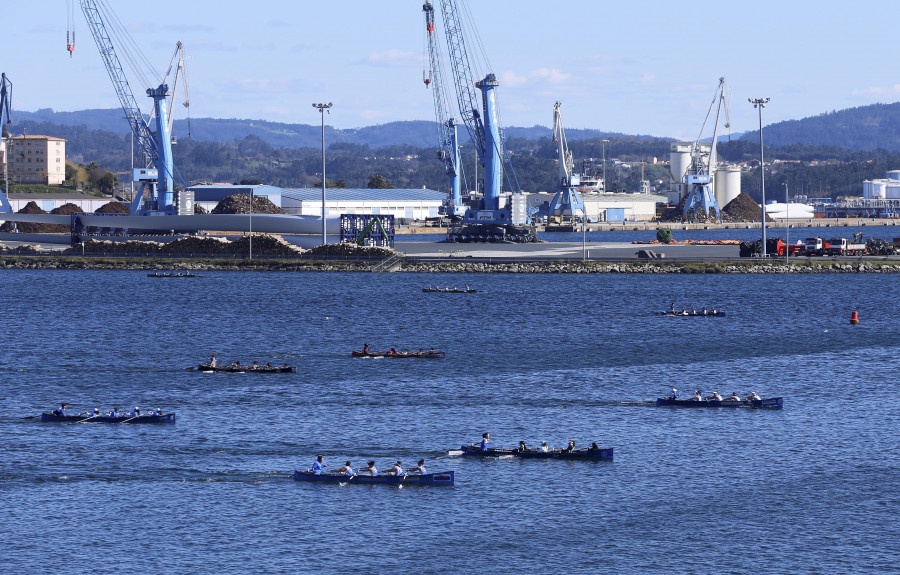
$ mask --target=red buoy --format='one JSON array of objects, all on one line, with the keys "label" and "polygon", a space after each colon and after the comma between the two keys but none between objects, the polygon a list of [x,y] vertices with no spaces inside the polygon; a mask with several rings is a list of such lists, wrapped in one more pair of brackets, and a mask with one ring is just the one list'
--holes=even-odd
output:
[{"label": "red buoy", "polygon": [[850,322],[850,324],[855,325],[859,323],[858,315],[858,311],[853,311],[851,315]]}]

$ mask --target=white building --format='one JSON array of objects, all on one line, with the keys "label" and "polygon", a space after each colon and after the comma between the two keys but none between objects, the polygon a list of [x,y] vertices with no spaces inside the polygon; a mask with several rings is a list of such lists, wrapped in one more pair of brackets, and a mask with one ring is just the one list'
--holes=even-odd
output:
[{"label": "white building", "polygon": [[61,185],[65,180],[65,140],[49,136],[35,135],[11,136],[8,140],[9,178],[17,183],[32,184]]},{"label": "white building", "polygon": [[886,173],[886,178],[869,181],[867,180],[863,182],[863,195],[864,199],[900,199],[900,170],[893,170]]},{"label": "white building", "polygon": [[[326,214],[333,216],[344,214],[379,214],[392,215],[396,218],[424,221],[425,219],[438,217],[440,208],[447,198],[447,193],[426,189],[377,189],[327,188],[325,194]],[[283,188],[281,192],[281,207],[287,214],[300,215],[322,215],[322,188]]]}]

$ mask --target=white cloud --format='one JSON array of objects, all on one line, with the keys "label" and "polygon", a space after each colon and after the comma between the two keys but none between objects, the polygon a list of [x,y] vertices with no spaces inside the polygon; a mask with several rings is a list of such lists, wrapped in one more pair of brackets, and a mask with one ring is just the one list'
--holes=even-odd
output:
[{"label": "white cloud", "polygon": [[889,87],[880,87],[876,86],[860,89],[854,89],[851,93],[852,96],[860,96],[870,98],[883,98],[900,94],[900,84],[896,84]]},{"label": "white cloud", "polygon": [[519,87],[531,85],[542,84],[557,85],[565,82],[571,78],[571,74],[565,73],[557,69],[551,69],[543,68],[530,71],[522,75],[517,74],[511,71],[504,72],[501,76],[501,85],[512,87]]},{"label": "white cloud", "polygon": [[417,67],[422,65],[422,57],[411,52],[407,52],[396,49],[392,49],[385,52],[373,52],[369,54],[368,63],[378,66],[389,67],[404,67],[415,66]]}]

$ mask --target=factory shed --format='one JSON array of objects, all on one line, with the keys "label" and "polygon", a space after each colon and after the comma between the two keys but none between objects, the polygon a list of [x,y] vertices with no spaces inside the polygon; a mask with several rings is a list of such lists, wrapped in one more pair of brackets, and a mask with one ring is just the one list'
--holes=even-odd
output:
[{"label": "factory shed", "polygon": [[[438,217],[440,208],[447,198],[446,193],[428,189],[402,189],[328,188],[325,195],[327,215],[338,216],[344,214],[371,214],[392,215],[398,219],[423,221],[427,218]],[[281,207],[287,214],[298,215],[322,215],[322,188],[286,188],[281,191]]]}]

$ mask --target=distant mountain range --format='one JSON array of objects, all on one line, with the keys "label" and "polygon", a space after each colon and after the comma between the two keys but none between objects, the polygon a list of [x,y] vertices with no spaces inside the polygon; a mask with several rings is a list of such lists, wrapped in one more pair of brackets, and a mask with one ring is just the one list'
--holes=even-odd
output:
[{"label": "distant mountain range", "polygon": [[[798,144],[810,146],[829,146],[858,151],[881,149],[900,151],[900,103],[872,105],[831,112],[807,118],[776,123],[765,127],[765,144],[777,147]],[[279,123],[260,120],[197,118],[189,120],[175,120],[173,131],[177,138],[190,137],[197,141],[226,142],[241,140],[252,133],[275,148],[315,148],[321,146],[321,127],[316,125]],[[396,145],[407,145],[422,148],[436,147],[437,138],[434,121],[399,121],[354,129],[336,129],[326,125],[326,140],[330,143],[349,143],[378,148]],[[16,123],[29,121],[75,127],[83,125],[92,130],[103,130],[119,134],[127,134],[129,129],[120,109],[100,109],[71,112],[56,112],[51,109],[41,109],[34,112],[12,111]],[[505,128],[506,137],[534,140],[551,137],[551,129],[543,126]],[[573,141],[627,136],[623,134],[587,129],[566,129],[567,139]],[[740,135],[741,140],[759,140],[758,130]],[[460,128],[460,141],[465,142],[468,138],[465,128]],[[11,133],[22,133],[13,124]]]}]

